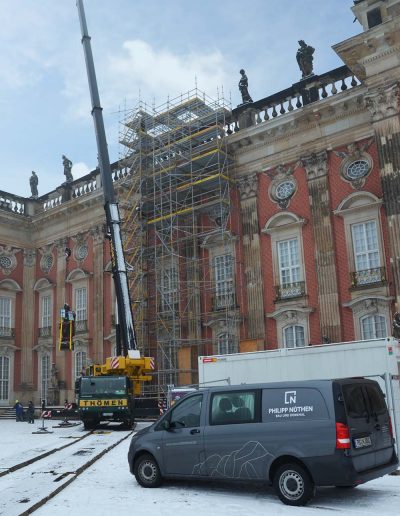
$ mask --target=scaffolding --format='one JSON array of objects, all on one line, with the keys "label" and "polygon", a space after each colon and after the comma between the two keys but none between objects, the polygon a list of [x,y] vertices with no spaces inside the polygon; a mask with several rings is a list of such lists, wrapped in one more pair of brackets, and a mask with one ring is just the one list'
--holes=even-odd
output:
[{"label": "scaffolding", "polygon": [[[123,229],[127,259],[131,267],[129,277],[135,323],[142,354],[156,357],[157,377],[152,387],[158,393],[166,391],[168,385],[179,385],[197,383],[197,355],[216,352],[215,333],[212,329],[213,320],[232,325],[237,317],[234,277],[235,250],[231,212],[232,200],[232,182],[229,176],[230,158],[227,151],[225,127],[229,109],[224,99],[213,100],[196,89],[157,108],[150,108],[141,101],[135,110],[125,113],[121,126],[120,142],[124,149],[119,162],[127,181],[123,198],[124,220]],[[210,244],[217,245],[220,259],[224,256],[221,270],[212,272]]]}]

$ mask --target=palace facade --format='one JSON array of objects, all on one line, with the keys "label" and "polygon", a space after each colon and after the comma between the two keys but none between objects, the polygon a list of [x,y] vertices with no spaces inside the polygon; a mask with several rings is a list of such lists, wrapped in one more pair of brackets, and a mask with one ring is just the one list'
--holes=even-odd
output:
[{"label": "palace facade", "polygon": [[[124,221],[123,229],[127,262],[131,265],[130,282],[133,309],[142,354],[155,356],[157,371],[147,393],[156,395],[170,384],[196,384],[198,355],[314,345],[390,336],[391,322],[400,297],[400,134],[399,103],[400,49],[400,0],[360,0],[351,8],[361,26],[360,34],[333,46],[344,65],[318,75],[312,70],[286,89],[258,100],[247,99],[231,112],[222,100],[213,101],[196,90],[149,113],[141,104],[126,118],[121,139],[127,153],[111,170]],[[24,198],[0,191],[0,406],[10,406],[14,400],[59,403],[74,397],[74,382],[86,364],[102,362],[115,352],[115,301],[99,171],[95,170],[84,178],[64,183],[54,191],[40,197]],[[59,311],[67,301],[76,313],[76,331],[73,351],[58,350]]]}]

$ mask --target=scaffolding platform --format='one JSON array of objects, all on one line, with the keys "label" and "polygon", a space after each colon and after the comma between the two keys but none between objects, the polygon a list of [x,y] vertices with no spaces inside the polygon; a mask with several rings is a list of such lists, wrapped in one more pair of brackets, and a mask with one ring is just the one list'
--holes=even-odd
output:
[{"label": "scaffolding platform", "polygon": [[[203,323],[211,318],[205,314],[214,310],[215,284],[217,280],[209,260],[214,251],[208,249],[209,242],[216,242],[220,256],[235,256],[234,238],[227,238],[227,234],[232,235],[232,194],[235,184],[228,173],[233,163],[227,148],[225,130],[230,111],[225,99],[214,100],[195,89],[156,108],[151,108],[142,102],[134,109],[126,113],[121,123],[120,143],[123,148],[119,164],[126,179],[125,193],[122,199],[126,256],[132,267],[129,277],[135,322],[142,353],[147,356],[156,356],[157,384],[150,387],[158,393],[166,392],[168,384],[196,384],[197,356],[213,352],[215,344],[215,332],[210,325]],[[229,301],[219,305],[217,317],[231,327],[238,317],[236,307]],[[232,276],[226,284],[232,289],[234,285]],[[232,296],[227,296],[223,299],[230,300]]]}]

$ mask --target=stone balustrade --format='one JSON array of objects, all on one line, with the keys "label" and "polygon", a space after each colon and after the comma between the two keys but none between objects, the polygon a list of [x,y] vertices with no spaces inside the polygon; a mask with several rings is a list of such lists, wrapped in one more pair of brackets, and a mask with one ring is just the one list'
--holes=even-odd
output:
[{"label": "stone balustrade", "polygon": [[228,122],[226,130],[228,135],[238,131],[243,128],[259,124],[290,112],[312,103],[335,95],[348,89],[358,86],[361,83],[355,77],[347,66],[342,66],[327,73],[320,75],[312,75],[284,90],[252,103],[239,105],[238,107],[232,110],[232,115]]},{"label": "stone balustrade", "polygon": [[[40,212],[55,209],[67,201],[88,195],[101,188],[100,170],[96,169],[83,177],[69,183],[64,183],[51,192],[36,198],[25,198],[4,191],[0,191],[0,211],[2,210],[27,216],[31,216]],[[111,166],[111,171],[113,183],[124,181],[129,174],[129,168],[120,168],[117,162]]]},{"label": "stone balustrade", "polygon": [[10,211],[10,212],[19,214],[24,215],[25,213],[26,207],[25,205],[28,200],[22,197],[17,196],[0,190],[0,210]]}]

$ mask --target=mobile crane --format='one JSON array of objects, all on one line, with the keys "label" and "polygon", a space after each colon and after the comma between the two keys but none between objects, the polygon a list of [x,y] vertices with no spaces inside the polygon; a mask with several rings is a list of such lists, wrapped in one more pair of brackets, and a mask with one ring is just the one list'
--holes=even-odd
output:
[{"label": "mobile crane", "polygon": [[132,427],[135,413],[135,396],[140,394],[142,382],[151,380],[154,367],[153,357],[140,357],[134,324],[125,259],[120,227],[121,221],[118,205],[115,198],[105,131],[91,47],[82,0],[77,0],[77,5],[92,106],[92,113],[96,135],[99,165],[103,191],[108,236],[110,243],[112,273],[115,286],[119,327],[119,338],[117,338],[117,356],[107,358],[105,364],[95,364],[86,369],[86,374],[77,380],[75,387],[79,415],[86,429],[94,428],[102,420],[121,421]]}]

